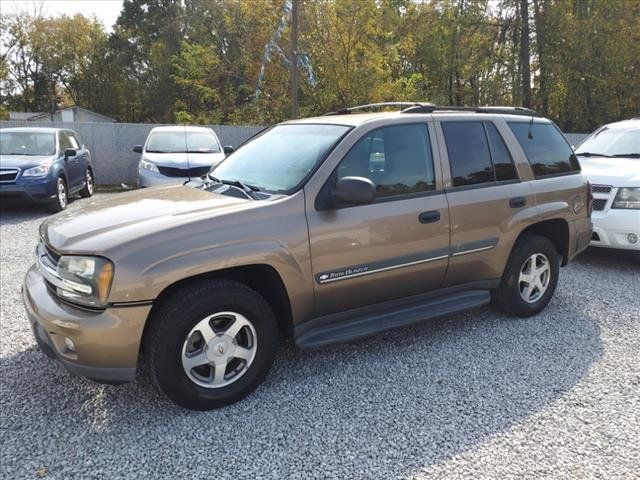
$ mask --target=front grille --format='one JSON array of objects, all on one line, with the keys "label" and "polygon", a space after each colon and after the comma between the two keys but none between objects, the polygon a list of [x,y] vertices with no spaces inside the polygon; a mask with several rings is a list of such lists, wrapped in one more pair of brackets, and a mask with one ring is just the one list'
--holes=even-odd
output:
[{"label": "front grille", "polygon": [[19,173],[19,169],[0,169],[0,182],[15,182],[16,179]]},{"label": "front grille", "polygon": [[58,254],[53,250],[45,244],[44,246],[46,255],[49,258],[53,265],[57,265],[60,258],[60,255]]},{"label": "front grille", "polygon": [[594,199],[593,202],[593,210],[596,211],[600,211],[604,210],[605,207],[608,200],[606,199]]},{"label": "front grille", "polygon": [[50,275],[47,274],[47,270],[51,271],[55,271],[59,262],[60,256],[43,242],[40,242],[36,250],[38,267],[44,278],[47,286],[51,292],[56,293],[56,286],[51,282]]},{"label": "front grille", "polygon": [[179,168],[158,166],[158,169],[161,174],[170,177],[201,177],[207,174],[211,167],[207,166],[203,167],[193,167],[189,169],[183,169]]},{"label": "front grille", "polygon": [[612,186],[604,185],[592,185],[592,192],[595,193],[610,193],[612,189]]}]

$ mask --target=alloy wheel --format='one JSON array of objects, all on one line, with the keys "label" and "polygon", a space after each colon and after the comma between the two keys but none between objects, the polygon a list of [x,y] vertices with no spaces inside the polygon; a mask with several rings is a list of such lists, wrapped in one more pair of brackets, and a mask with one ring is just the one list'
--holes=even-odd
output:
[{"label": "alloy wheel", "polygon": [[207,388],[221,388],[235,382],[246,373],[255,358],[257,349],[257,338],[256,331],[252,323],[244,316],[236,312],[220,312],[206,317],[200,321],[192,328],[183,344],[181,360],[184,371],[188,378],[198,385]]},{"label": "alloy wheel", "polygon": [[523,300],[528,303],[533,303],[539,300],[547,290],[550,282],[551,274],[551,266],[548,257],[541,253],[536,253],[527,258],[521,269],[518,282],[520,295]]},{"label": "alloy wheel", "polygon": [[66,186],[63,179],[59,178],[57,184],[57,194],[59,205],[63,210],[66,206],[67,204],[67,197]]},{"label": "alloy wheel", "polygon": [[87,168],[86,175],[86,188],[89,195],[92,195],[94,190],[94,184],[93,177],[91,171]]}]

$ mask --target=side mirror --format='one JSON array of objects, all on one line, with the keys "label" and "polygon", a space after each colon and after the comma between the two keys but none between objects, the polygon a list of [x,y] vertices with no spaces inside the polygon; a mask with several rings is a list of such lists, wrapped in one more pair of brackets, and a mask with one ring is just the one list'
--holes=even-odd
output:
[{"label": "side mirror", "polygon": [[65,149],[64,153],[65,159],[71,157],[75,157],[77,153],[75,149]]},{"label": "side mirror", "polygon": [[142,147],[141,145],[137,145],[133,147],[133,151],[136,153],[142,153]]},{"label": "side mirror", "polygon": [[235,150],[233,146],[228,145],[223,147],[223,152],[227,155],[233,153]]},{"label": "side mirror", "polygon": [[348,176],[340,179],[331,193],[331,199],[340,203],[353,204],[359,205],[372,203],[375,198],[376,190],[375,184],[368,178],[352,176]]}]

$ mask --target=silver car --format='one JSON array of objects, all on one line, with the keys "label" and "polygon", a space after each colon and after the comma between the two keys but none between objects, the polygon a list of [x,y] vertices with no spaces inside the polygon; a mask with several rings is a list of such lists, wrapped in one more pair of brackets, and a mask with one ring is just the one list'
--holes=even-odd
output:
[{"label": "silver car", "polygon": [[233,147],[222,147],[218,138],[212,129],[206,127],[190,126],[164,126],[153,128],[149,134],[144,146],[135,146],[133,150],[141,155],[138,170],[138,186],[143,187],[180,183],[205,175],[213,166],[217,166],[225,158],[225,154],[233,151]]}]

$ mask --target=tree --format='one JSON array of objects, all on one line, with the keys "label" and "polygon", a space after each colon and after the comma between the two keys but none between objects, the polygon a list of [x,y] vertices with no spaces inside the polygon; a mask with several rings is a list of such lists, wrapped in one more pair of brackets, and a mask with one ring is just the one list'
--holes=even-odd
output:
[{"label": "tree", "polygon": [[114,52],[114,61],[123,73],[122,87],[125,100],[124,117],[131,121],[169,122],[173,120],[173,106],[176,100],[172,61],[173,57],[178,53],[183,36],[184,26],[183,18],[184,10],[181,0],[124,0],[123,7],[109,41]]},{"label": "tree", "polygon": [[[590,131],[598,125],[640,113],[640,1],[628,0],[299,0],[300,32],[297,51],[308,58],[318,83],[305,82],[305,72],[300,69],[300,115],[320,114],[346,106],[388,100],[430,101],[439,104],[470,105],[528,105],[555,120],[564,131]],[[267,124],[287,119],[290,113],[289,73],[290,25],[287,21],[271,53],[259,94],[255,95],[265,50],[283,16],[285,0],[125,0],[113,33],[108,35],[98,21],[81,16],[45,18],[39,11],[0,17],[0,103],[3,109],[47,111],[60,104],[78,104],[124,121]]]}]

